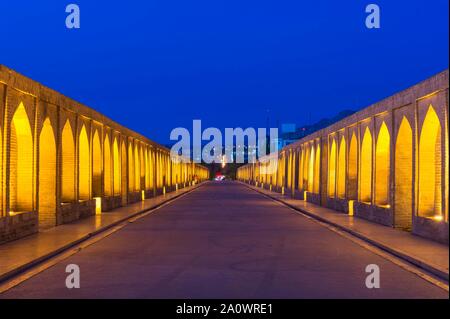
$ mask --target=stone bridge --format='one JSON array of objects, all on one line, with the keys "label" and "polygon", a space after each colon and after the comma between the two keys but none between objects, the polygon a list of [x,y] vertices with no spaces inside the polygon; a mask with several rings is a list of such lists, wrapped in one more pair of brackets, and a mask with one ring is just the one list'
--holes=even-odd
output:
[{"label": "stone bridge", "polygon": [[46,228],[70,222],[83,217],[96,214],[196,183],[208,178],[208,170],[200,165],[172,158],[168,149],[131,130],[124,127],[96,111],[34,81],[0,64],[0,157],[1,161],[0,172],[1,181],[0,198],[0,242],[10,240],[36,232],[41,228]]},{"label": "stone bridge", "polygon": [[425,237],[448,243],[449,230],[448,223],[449,153],[448,142],[449,134],[448,123],[449,75],[447,70],[366,108],[330,126],[303,138],[297,142],[287,146],[280,151],[277,169],[269,169],[275,162],[262,161],[241,167],[238,172],[238,179],[284,193],[300,199],[389,226],[404,229]]}]

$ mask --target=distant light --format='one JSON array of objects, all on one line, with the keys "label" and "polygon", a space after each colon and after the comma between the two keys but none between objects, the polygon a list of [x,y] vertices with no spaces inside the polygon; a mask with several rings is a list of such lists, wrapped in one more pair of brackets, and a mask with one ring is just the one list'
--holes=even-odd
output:
[{"label": "distant light", "polygon": [[434,220],[439,222],[443,220],[443,216],[441,215],[435,215],[433,218]]}]

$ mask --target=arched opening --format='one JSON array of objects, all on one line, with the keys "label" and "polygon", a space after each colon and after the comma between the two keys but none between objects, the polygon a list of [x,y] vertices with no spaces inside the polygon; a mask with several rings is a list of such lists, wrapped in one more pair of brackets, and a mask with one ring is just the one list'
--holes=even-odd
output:
[{"label": "arched opening", "polygon": [[380,128],[378,136],[376,145],[375,164],[375,201],[376,205],[383,206],[389,205],[389,190],[390,168],[390,135],[387,127],[385,123],[383,122]]},{"label": "arched opening", "polygon": [[329,163],[329,168],[328,173],[329,171],[328,182],[328,196],[332,198],[335,197],[336,177],[336,159],[337,151],[335,138],[333,138],[330,150]]},{"label": "arched opening", "polygon": [[358,163],[357,152],[358,148],[357,141],[355,133],[353,133],[350,141],[348,165],[348,186],[347,195],[348,199],[355,200],[357,199],[358,192],[357,181]]},{"label": "arched opening", "polygon": [[50,120],[47,118],[44,122],[40,135],[39,142],[39,204],[38,209],[39,223],[39,227],[51,227],[56,225],[56,147],[54,133]]},{"label": "arched opening", "polygon": [[127,152],[126,148],[125,141],[122,141],[121,146],[121,187],[122,201],[122,205],[126,205],[127,201],[127,196],[128,192],[127,187],[127,174],[130,175],[127,171],[127,166],[129,166],[127,163]]},{"label": "arched opening", "polygon": [[113,147],[113,168],[114,166],[113,173],[113,189],[114,195],[120,195],[121,191],[121,180],[120,159],[119,154],[118,143],[117,138],[114,138]]},{"label": "arched opening", "polygon": [[93,197],[102,197],[102,190],[102,156],[100,140],[98,130],[95,130],[93,141],[93,168],[92,187]]},{"label": "arched opening", "polygon": [[133,192],[135,189],[135,168],[134,153],[132,144],[130,141],[128,148],[128,190],[129,192]]},{"label": "arched opening", "polygon": [[419,216],[426,217],[432,217],[438,220],[442,220],[441,195],[441,185],[442,181],[441,170],[441,127],[438,116],[431,105],[428,110],[421,130],[419,144],[419,191],[418,195],[419,199]]},{"label": "arched opening", "polygon": [[151,167],[150,160],[150,152],[148,149],[144,151],[145,153],[145,186],[146,190],[149,190],[151,187],[151,178],[150,165]]},{"label": "arched opening", "polygon": [[337,189],[339,198],[345,198],[346,186],[346,145],[345,138],[343,135],[340,142],[338,157],[338,184]]},{"label": "arched opening", "polygon": [[320,145],[317,145],[317,148],[315,156],[315,162],[314,181],[314,193],[318,194],[320,189],[320,166],[321,154]]},{"label": "arched opening", "polygon": [[136,142],[134,150],[134,159],[135,163],[134,167],[135,173],[135,191],[139,191],[141,190],[140,179],[140,149],[138,144]]},{"label": "arched opening", "polygon": [[75,197],[75,151],[74,138],[72,128],[69,120],[67,120],[63,128],[62,133],[62,140],[61,144],[62,148],[62,172],[61,187],[62,195],[61,202],[70,202],[74,201]]},{"label": "arched opening", "polygon": [[89,143],[88,136],[84,124],[80,132],[79,139],[79,200],[86,200],[90,199],[90,166],[89,147]]},{"label": "arched opening", "polygon": [[108,135],[105,136],[104,147],[104,192],[106,196],[111,196],[112,194],[112,189],[111,168],[111,150],[110,146],[109,137]]},{"label": "arched opening", "polygon": [[10,158],[10,165],[9,169],[10,177],[9,183],[10,189],[10,213],[21,212],[28,212],[33,210],[33,141],[31,129],[28,117],[23,104],[21,102],[14,115],[11,123]]},{"label": "arched opening", "polygon": [[370,131],[367,126],[363,138],[361,149],[361,167],[360,190],[360,201],[370,203],[372,198],[372,190],[371,192],[372,186],[372,136]]},{"label": "arched opening", "polygon": [[145,189],[145,168],[146,168],[144,152],[145,152],[145,148],[142,144],[139,149],[140,159],[140,187],[141,189]]},{"label": "arched opening", "polygon": [[314,145],[311,146],[310,157],[308,163],[308,191],[313,192],[314,188],[314,166],[315,152]]},{"label": "arched opening", "polygon": [[396,141],[395,152],[395,204],[394,208],[395,214],[395,226],[399,228],[410,230],[412,223],[412,206],[413,182],[412,178],[413,170],[413,136],[411,127],[406,117],[403,117],[398,133]]},{"label": "arched opening", "polygon": [[304,160],[303,167],[303,189],[307,191],[309,191],[308,186],[308,179],[309,173],[308,168],[309,168],[310,150],[309,146],[305,146]]}]

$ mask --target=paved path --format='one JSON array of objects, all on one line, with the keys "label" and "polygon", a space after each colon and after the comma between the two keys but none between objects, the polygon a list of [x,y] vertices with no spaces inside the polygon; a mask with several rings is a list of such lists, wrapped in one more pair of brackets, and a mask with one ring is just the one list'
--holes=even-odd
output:
[{"label": "paved path", "polygon": [[[448,298],[448,293],[321,225],[296,213],[290,209],[238,183],[221,182],[208,184],[97,242],[1,295],[2,298],[24,297],[75,298],[85,297],[90,298],[108,297],[119,298],[365,298]],[[69,290],[65,286],[66,264],[79,264],[81,271],[81,288]],[[381,270],[381,289],[367,289],[365,285],[365,267],[369,264],[377,264]]]}]

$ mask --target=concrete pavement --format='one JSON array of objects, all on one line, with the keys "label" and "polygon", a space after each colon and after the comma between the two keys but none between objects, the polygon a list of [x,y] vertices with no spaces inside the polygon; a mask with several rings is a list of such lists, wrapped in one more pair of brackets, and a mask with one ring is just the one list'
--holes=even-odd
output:
[{"label": "concrete pavement", "polygon": [[[229,298],[447,298],[449,293],[312,220],[297,214],[290,209],[238,183],[219,182],[208,184],[125,227],[4,293],[0,298]],[[78,264],[81,271],[81,288],[68,290],[65,286],[65,268],[67,264]],[[379,265],[381,273],[381,289],[368,289],[365,285],[366,274],[365,267],[370,264]]]},{"label": "concrete pavement", "polygon": [[438,277],[448,281],[449,277],[449,246],[428,239],[413,235],[409,232],[403,231],[382,225],[359,218],[301,200],[294,199],[288,194],[283,195],[260,187],[244,184],[249,187],[306,214],[352,234],[392,254],[424,269]]},{"label": "concrete pavement", "polygon": [[72,223],[62,225],[45,230],[27,237],[0,245],[0,282],[5,280],[15,275],[23,270],[55,255],[79,243],[128,219],[141,213],[154,208],[183,194],[192,190],[201,185],[196,185],[183,188],[175,192],[172,192],[122,207],[113,210],[102,214],[78,220]]}]

